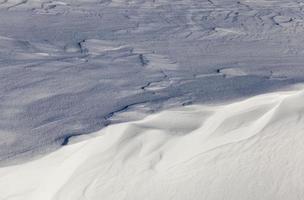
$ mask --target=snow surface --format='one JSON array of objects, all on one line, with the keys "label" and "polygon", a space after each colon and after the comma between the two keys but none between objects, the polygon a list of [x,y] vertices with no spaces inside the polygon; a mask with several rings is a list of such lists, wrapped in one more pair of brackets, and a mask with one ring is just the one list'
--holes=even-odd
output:
[{"label": "snow surface", "polygon": [[304,87],[296,84],[304,82],[304,3],[300,0],[0,0],[0,200],[182,200],[302,200],[304,196],[304,136]]},{"label": "snow surface", "polygon": [[257,96],[243,101],[217,106],[188,106],[165,111],[151,115],[140,121],[112,125],[96,133],[96,137],[74,144],[66,146],[57,151],[37,160],[20,165],[0,168],[0,199],[13,200],[95,200],[99,199],[116,200],[166,200],[170,199],[181,200],[221,200],[225,199],[242,200],[258,200],[262,199],[273,200],[302,200],[304,195],[304,166],[304,139],[303,135],[304,123],[304,91],[302,86],[300,90],[274,93]]},{"label": "snow surface", "polygon": [[54,150],[68,143],[71,137],[94,132],[110,124],[141,119],[148,114],[173,107],[191,104],[226,102],[276,90],[304,80],[303,55],[304,3],[298,0],[177,0],[66,0],[62,1],[30,0],[3,0],[0,5],[0,165],[23,161]]}]

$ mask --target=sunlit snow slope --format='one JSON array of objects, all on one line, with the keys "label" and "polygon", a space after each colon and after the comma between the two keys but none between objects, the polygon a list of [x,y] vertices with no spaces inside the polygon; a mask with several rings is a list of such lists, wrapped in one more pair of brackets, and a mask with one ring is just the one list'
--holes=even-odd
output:
[{"label": "sunlit snow slope", "polygon": [[262,199],[273,200],[302,200],[304,193],[304,156],[304,132],[304,90],[289,92],[282,92],[263,95],[227,105],[213,106],[189,106],[167,111],[152,115],[140,121],[126,123],[110,126],[96,133],[97,137],[78,143],[67,146],[47,156],[32,162],[0,169],[0,200],[97,200],[101,199],[112,200],[166,200],[170,199],[181,200],[221,200],[225,199],[234,200],[258,200]]}]

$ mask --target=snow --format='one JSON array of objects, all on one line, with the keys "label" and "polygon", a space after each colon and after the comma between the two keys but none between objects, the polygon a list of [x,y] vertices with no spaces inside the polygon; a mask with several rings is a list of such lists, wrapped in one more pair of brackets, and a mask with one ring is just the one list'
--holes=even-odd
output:
[{"label": "snow", "polygon": [[2,0],[0,7],[0,200],[115,199],[165,199],[190,200],[254,199],[303,199],[303,140],[301,134],[303,127],[303,109],[304,53],[304,3],[297,0],[93,0]]},{"label": "snow", "polygon": [[72,137],[91,133],[111,124],[141,119],[149,114],[174,107],[192,104],[210,104],[233,101],[268,92],[276,91],[304,80],[303,55],[303,3],[293,0],[272,1],[200,0],[183,0],[179,1],[159,0],[152,1],[138,0],[127,1],[123,0],[81,1],[7,0],[0,4],[0,128],[2,142],[0,144],[0,164],[4,165],[22,162],[53,151],[66,144]]},{"label": "snow", "polygon": [[112,125],[95,133],[93,138],[74,144],[68,145],[55,152],[34,161],[19,165],[0,168],[0,199],[25,200],[23,199],[38,200],[113,199],[139,200],[172,199],[182,200],[189,199],[208,199],[212,200],[233,199],[267,199],[271,200],[302,199],[303,195],[303,161],[304,95],[303,85],[294,91],[270,93],[254,97],[238,102],[214,106],[194,105],[172,109],[148,116],[142,120]]}]

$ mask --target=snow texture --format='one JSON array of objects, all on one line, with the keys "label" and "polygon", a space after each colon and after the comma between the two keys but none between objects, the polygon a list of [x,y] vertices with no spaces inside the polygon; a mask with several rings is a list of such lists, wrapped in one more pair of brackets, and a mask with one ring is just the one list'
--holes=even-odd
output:
[{"label": "snow texture", "polygon": [[0,5],[0,164],[5,165],[17,162],[50,152],[70,142],[73,137],[94,132],[112,123],[124,122],[142,118],[148,114],[173,107],[191,104],[226,102],[280,89],[304,81],[303,53],[304,3],[297,0],[186,0],[81,0],[47,1],[41,0],[3,0]]},{"label": "snow texture", "polygon": [[123,123],[110,126],[96,133],[93,138],[74,144],[66,146],[40,159],[20,165],[0,168],[0,200],[97,200],[101,199],[112,200],[166,200],[170,199],[181,200],[258,200],[262,199],[273,200],[303,200],[304,158],[304,139],[303,135],[304,121],[303,85],[300,90],[272,93],[254,97],[240,102],[215,106],[188,106],[165,111],[151,115],[140,121]]}]

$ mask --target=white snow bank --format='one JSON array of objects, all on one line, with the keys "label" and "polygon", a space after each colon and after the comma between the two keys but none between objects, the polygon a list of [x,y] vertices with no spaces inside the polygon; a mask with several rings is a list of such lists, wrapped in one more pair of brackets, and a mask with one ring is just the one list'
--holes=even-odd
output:
[{"label": "white snow bank", "polygon": [[137,200],[167,200],[171,199],[180,200],[217,200],[230,199],[237,200],[264,199],[271,200],[302,199],[304,195],[304,147],[304,117],[304,90],[299,91],[272,93],[251,98],[247,100],[226,105],[214,106],[189,106],[178,109],[166,111],[150,116],[140,121],[110,126],[97,133],[97,137],[75,144],[69,145],[53,153],[35,161],[24,164],[0,169],[0,199],[13,200],[97,200],[101,199],[110,200],[114,199]]}]

